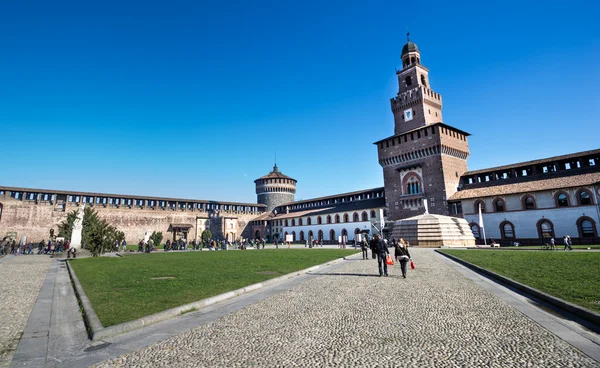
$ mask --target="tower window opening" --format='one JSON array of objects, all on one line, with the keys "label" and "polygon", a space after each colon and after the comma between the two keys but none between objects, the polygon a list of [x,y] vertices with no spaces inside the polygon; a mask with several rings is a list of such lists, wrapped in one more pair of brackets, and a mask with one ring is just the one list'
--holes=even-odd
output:
[{"label": "tower window opening", "polygon": [[427,86],[427,82],[426,84],[425,76],[423,75],[421,75],[421,82],[426,88]]},{"label": "tower window opening", "polygon": [[407,76],[405,79],[405,83],[407,87],[412,85],[412,80],[411,76]]}]

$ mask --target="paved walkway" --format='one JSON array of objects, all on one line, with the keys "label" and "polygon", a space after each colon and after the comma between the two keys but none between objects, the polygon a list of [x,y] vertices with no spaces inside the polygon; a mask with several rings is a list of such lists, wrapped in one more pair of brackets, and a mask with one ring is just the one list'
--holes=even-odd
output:
[{"label": "paved walkway", "polygon": [[[400,277],[399,266],[394,266],[389,277],[378,278],[374,260],[357,260],[346,262],[332,271],[305,277],[306,281],[198,327],[175,335],[131,353],[100,363],[98,367],[245,367],[249,366],[314,367],[318,366],[411,367],[599,367],[598,363],[530,318],[537,318],[544,324],[564,335],[574,334],[583,340],[581,349],[593,353],[599,341],[596,334],[589,334],[589,341],[582,337],[587,332],[556,320],[526,305],[515,308],[509,304],[527,303],[514,296],[497,296],[491,290],[498,287],[479,280],[430,250],[412,249],[417,269],[409,272],[407,280]],[[186,318],[202,315],[203,311],[199,311]]]},{"label": "paved walkway", "polygon": [[9,365],[20,338],[23,332],[33,307],[36,301],[47,272],[52,261],[48,256],[36,255],[21,255],[19,256],[6,256],[1,258],[0,265],[0,367],[5,367]]}]

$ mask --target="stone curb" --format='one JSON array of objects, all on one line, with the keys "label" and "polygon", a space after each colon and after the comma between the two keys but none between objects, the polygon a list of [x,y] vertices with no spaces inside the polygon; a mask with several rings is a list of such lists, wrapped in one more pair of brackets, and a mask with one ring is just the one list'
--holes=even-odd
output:
[{"label": "stone curb", "polygon": [[571,303],[526,285],[473,264],[451,255],[445,253],[438,250],[434,250],[438,253],[477,272],[484,274],[524,292],[561,309],[569,312],[581,318],[594,324],[598,330],[600,328],[600,313],[598,313],[588,309]]},{"label": "stone curb", "polygon": [[95,341],[112,337],[141,328],[189,312],[203,308],[240,295],[266,287],[315,270],[323,267],[337,264],[342,262],[347,259],[351,259],[359,254],[337,259],[301,270],[259,283],[251,285],[232,291],[163,311],[134,320],[107,327],[103,327],[91,305],[77,277],[70,267],[68,262],[69,271],[75,286],[76,294],[80,300],[83,311],[84,319],[87,325],[91,340]]},{"label": "stone curb", "polygon": [[103,327],[100,321],[92,307],[90,302],[81,285],[75,273],[72,269],[69,261],[65,261],[70,276],[73,283],[76,295],[78,299],[83,310],[83,316],[88,332],[89,337],[93,340],[94,338],[94,332],[102,329]]}]

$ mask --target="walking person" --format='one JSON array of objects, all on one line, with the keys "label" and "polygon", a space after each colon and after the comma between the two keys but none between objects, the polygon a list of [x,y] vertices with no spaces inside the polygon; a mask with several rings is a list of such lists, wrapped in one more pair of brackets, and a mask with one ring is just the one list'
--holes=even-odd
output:
[{"label": "walking person", "polygon": [[551,250],[555,250],[556,246],[555,248],[555,240],[553,236],[550,241],[550,244]]},{"label": "walking person", "polygon": [[381,237],[378,233],[375,237],[375,248],[378,260],[379,276],[388,276],[388,272],[386,260],[386,256],[390,253],[385,243],[381,238]]},{"label": "walking person", "polygon": [[360,245],[361,245],[361,247],[363,259],[364,260],[368,259],[368,253],[367,248],[368,250],[368,245],[366,240],[367,239],[363,238]]},{"label": "walking person", "polygon": [[407,265],[411,258],[410,254],[407,248],[403,239],[401,237],[400,241],[395,244],[395,258],[400,262],[401,270],[403,278],[406,278],[407,269]]},{"label": "walking person", "polygon": [[572,250],[570,242],[570,236],[568,235],[566,235],[563,240],[564,242],[564,249],[562,250],[567,250],[567,247],[570,250]]},{"label": "walking person", "polygon": [[376,252],[375,248],[376,242],[376,236],[372,237],[369,243],[371,251],[372,251],[372,259],[375,259],[376,257]]}]

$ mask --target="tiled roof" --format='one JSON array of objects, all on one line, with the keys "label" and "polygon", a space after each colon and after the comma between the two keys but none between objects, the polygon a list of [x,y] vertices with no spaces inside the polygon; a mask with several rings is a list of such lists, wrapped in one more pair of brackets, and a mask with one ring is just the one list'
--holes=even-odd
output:
[{"label": "tiled roof", "polygon": [[278,169],[277,165],[275,165],[272,172],[255,180],[255,182],[262,179],[277,178],[288,179],[293,180],[297,182],[297,180],[285,175],[278,171]]},{"label": "tiled roof", "polygon": [[234,205],[263,208],[267,206],[263,204],[222,201],[212,200],[190,199],[163,197],[158,197],[142,195],[134,195],[114,194],[90,192],[72,191],[34,188],[11,187],[5,186],[0,186],[0,191],[11,191],[39,193],[56,194],[61,194],[77,196],[109,197],[112,198],[137,199],[154,200],[162,200],[172,202],[199,202],[207,204],[219,204]]},{"label": "tiled roof", "polygon": [[535,165],[545,163],[550,163],[562,160],[584,156],[598,154],[600,154],[600,148],[595,150],[585,151],[581,152],[546,158],[512,164],[496,167],[488,168],[477,170],[465,172],[462,176],[467,176],[490,172],[495,171],[501,171],[505,170],[519,167]]},{"label": "tiled roof", "polygon": [[343,193],[322,197],[318,197],[305,200],[301,200],[287,203],[277,207],[290,206],[297,204],[309,203],[312,202],[338,198],[347,196],[351,196],[364,193],[368,193],[382,191],[384,190],[384,187],[380,187],[376,188],[368,189],[358,191]]},{"label": "tiled roof", "polygon": [[577,175],[559,177],[500,185],[493,185],[485,187],[461,190],[452,195],[449,199],[449,201],[473,198],[478,198],[512,194],[543,191],[548,190],[575,187],[589,185],[600,183],[600,172]]}]

